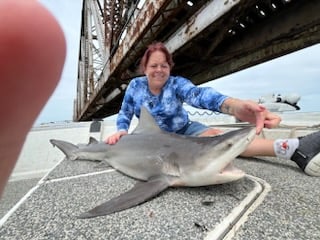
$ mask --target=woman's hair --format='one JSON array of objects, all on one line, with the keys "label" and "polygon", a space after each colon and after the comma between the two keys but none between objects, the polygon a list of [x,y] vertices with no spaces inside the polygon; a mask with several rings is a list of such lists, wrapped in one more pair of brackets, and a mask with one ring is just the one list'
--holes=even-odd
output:
[{"label": "woman's hair", "polygon": [[172,56],[168,50],[162,42],[156,42],[151,44],[150,44],[144,54],[140,62],[140,64],[139,69],[141,73],[144,73],[145,70],[151,54],[156,51],[160,51],[163,52],[166,58],[168,64],[169,64],[171,70],[173,68],[174,64],[172,57]]}]

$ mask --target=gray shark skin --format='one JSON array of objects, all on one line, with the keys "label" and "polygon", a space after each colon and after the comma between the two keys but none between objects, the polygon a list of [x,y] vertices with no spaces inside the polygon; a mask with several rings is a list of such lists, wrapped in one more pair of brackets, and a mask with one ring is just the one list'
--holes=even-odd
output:
[{"label": "gray shark skin", "polygon": [[225,133],[221,135],[210,137],[194,137],[175,134],[162,131],[155,122],[153,118],[145,108],[141,108],[141,113],[140,120],[137,127],[131,134],[125,135],[114,145],[109,145],[103,142],[97,142],[93,141],[85,146],[77,146],[64,141],[51,139],[50,142],[64,153],[68,159],[74,160],[79,159],[99,161],[104,161],[118,171],[134,179],[139,180],[135,186],[130,190],[80,215],[78,218],[89,218],[106,215],[124,210],[140,204],[154,197],[169,187],[188,186],[193,187],[220,184],[238,180],[244,176],[244,172],[232,166],[232,161],[243,152],[253,139],[256,131],[254,127],[247,127]]}]

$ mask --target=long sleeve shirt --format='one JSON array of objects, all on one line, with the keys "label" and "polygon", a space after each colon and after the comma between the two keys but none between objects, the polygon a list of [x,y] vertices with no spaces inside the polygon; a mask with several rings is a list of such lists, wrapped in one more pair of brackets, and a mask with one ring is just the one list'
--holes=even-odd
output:
[{"label": "long sleeve shirt", "polygon": [[139,119],[141,106],[145,106],[154,118],[161,129],[170,132],[176,132],[185,126],[189,121],[188,113],[183,107],[184,102],[194,107],[204,109],[220,112],[220,106],[227,97],[220,93],[209,87],[200,87],[196,86],[188,79],[178,76],[170,76],[159,95],[153,95],[149,89],[147,77],[143,76],[144,77],[137,77],[131,80],[126,90],[122,105],[117,118],[117,127],[118,131],[123,130],[128,131],[133,115],[135,115]]}]

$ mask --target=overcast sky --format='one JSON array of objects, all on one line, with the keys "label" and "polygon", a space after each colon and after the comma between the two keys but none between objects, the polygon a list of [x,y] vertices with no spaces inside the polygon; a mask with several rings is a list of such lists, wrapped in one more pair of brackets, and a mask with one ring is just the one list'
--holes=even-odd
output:
[{"label": "overcast sky", "polygon": [[[320,111],[320,44],[299,51],[268,62],[219,79],[206,84],[227,95],[234,97],[245,99],[258,99],[262,96],[274,93],[283,95],[295,93],[300,95],[301,99],[298,104],[303,112]],[[73,116],[73,104],[76,94],[79,43],[81,11],[82,5],[80,0],[40,0],[56,17],[61,25],[65,34],[67,42],[67,57],[60,82],[54,93],[37,119],[36,124],[68,120],[72,120]]]}]

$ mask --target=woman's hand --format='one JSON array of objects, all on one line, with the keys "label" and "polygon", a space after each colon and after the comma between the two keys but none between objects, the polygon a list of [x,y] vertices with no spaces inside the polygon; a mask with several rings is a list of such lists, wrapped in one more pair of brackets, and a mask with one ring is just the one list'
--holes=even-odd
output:
[{"label": "woman's hand", "polygon": [[265,107],[253,101],[249,100],[241,100],[237,99],[229,98],[222,104],[221,109],[224,113],[230,114],[234,116],[238,119],[242,121],[248,122],[256,125],[258,135],[264,127],[271,128],[278,126],[281,120],[281,118],[277,115],[268,111]]},{"label": "woman's hand", "polygon": [[105,143],[112,145],[117,143],[119,140],[123,135],[127,135],[129,133],[126,131],[119,131],[110,136],[105,140]]},{"label": "woman's hand", "polygon": [[264,127],[269,128],[273,128],[278,126],[281,121],[281,120],[280,116],[277,115],[268,111],[267,109],[266,112],[266,113],[264,121]]}]

